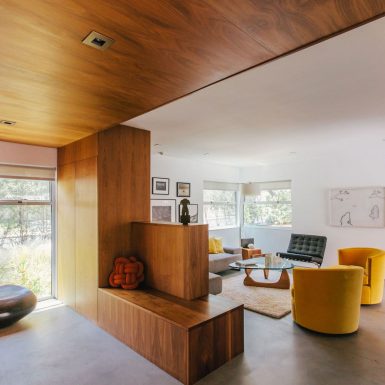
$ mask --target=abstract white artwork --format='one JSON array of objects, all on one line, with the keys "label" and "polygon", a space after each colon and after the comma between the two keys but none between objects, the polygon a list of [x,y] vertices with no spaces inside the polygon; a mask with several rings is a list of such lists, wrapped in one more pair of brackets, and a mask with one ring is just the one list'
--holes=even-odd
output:
[{"label": "abstract white artwork", "polygon": [[330,225],[342,227],[385,227],[385,218],[384,214],[385,208],[385,187],[364,187],[362,188],[346,188],[330,189],[329,194],[330,220]]}]

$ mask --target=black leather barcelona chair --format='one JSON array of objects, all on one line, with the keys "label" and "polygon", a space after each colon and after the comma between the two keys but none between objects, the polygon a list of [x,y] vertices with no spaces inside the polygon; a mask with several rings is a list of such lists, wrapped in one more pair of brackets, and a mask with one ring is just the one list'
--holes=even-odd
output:
[{"label": "black leather barcelona chair", "polygon": [[287,252],[281,252],[277,253],[280,257],[288,259],[293,260],[304,262],[313,263],[320,267],[322,263],[326,246],[327,238],[324,236],[313,235],[299,234],[291,234],[291,238]]}]

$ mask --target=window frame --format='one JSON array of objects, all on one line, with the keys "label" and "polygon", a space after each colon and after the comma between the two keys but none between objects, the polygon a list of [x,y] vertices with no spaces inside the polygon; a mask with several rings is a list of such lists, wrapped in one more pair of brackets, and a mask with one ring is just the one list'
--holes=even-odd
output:
[{"label": "window frame", "polygon": [[[292,199],[289,201],[285,200],[274,202],[261,201],[255,202],[246,202],[246,196],[244,196],[242,214],[243,226],[253,227],[265,229],[274,229],[287,230],[291,230],[293,226],[293,219],[291,215],[291,221],[289,225],[279,224],[271,224],[273,225],[265,224],[253,224],[255,223],[250,224],[245,222],[245,209],[247,205],[252,205],[263,206],[267,207],[276,204],[283,204],[290,205],[292,209],[292,203]],[[263,188],[259,191],[269,191],[286,190],[290,190],[290,197],[292,192],[291,184],[289,187],[275,188],[274,187],[270,188]],[[266,182],[262,184],[266,184],[270,182]],[[274,181],[270,183],[275,183]],[[291,214],[293,213],[291,209]]]},{"label": "window frame", "polygon": [[30,180],[34,180],[45,181],[49,182],[49,186],[50,200],[32,200],[24,199],[4,200],[0,199],[0,206],[11,206],[9,205],[28,206],[38,205],[41,206],[51,206],[51,296],[40,297],[37,301],[49,300],[47,299],[57,298],[57,264],[56,241],[56,181],[51,179],[28,177],[10,176],[0,176],[0,179],[9,179]]},{"label": "window frame", "polygon": [[[218,189],[212,188],[203,188],[203,223],[209,225],[209,231],[238,228],[239,227],[240,211],[239,213],[240,208],[239,199],[239,189],[227,189],[225,188],[221,189],[217,188]],[[224,226],[220,226],[210,227],[210,224],[206,222],[205,211],[205,206],[213,204],[223,206],[231,205],[234,206],[235,218],[235,223],[230,225]],[[235,193],[234,203],[230,203],[225,201],[216,202],[210,201],[204,201],[204,191],[230,191]]]}]

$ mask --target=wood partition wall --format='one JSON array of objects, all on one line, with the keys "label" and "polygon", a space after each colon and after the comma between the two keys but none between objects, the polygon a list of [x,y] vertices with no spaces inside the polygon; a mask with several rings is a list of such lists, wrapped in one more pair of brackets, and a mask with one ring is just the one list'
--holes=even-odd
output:
[{"label": "wood partition wall", "polygon": [[108,278],[114,257],[131,254],[130,223],[134,221],[149,221],[150,214],[150,132],[126,126],[117,126],[58,149],[58,298],[92,321],[97,322],[97,288],[108,286]]},{"label": "wood partition wall", "polygon": [[96,322],[97,314],[97,274],[98,270],[97,251],[98,247],[97,186],[97,134],[58,150],[58,248],[58,298],[92,321]]},{"label": "wood partition wall", "polygon": [[134,254],[144,261],[146,267],[145,282],[148,286],[183,299],[190,300],[208,295],[208,260],[207,256],[208,234],[208,225],[200,225],[196,224],[185,226],[178,224],[150,223],[134,223],[132,228],[133,234],[133,248]]},{"label": "wood partition wall", "polygon": [[[208,225],[161,224],[148,222],[150,214],[150,135],[148,131],[124,126],[118,126],[93,135],[59,149],[58,154],[58,295],[61,300],[185,384],[192,384],[243,351],[243,305],[208,294]],[[131,291],[107,288],[114,257],[136,255],[145,263],[145,281],[140,289]]]}]

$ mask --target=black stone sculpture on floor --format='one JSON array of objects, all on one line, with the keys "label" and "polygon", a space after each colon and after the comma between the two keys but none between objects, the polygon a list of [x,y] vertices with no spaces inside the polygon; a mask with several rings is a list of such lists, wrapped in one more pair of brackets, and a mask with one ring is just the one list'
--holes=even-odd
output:
[{"label": "black stone sculpture on floor", "polygon": [[4,285],[0,287],[0,328],[6,327],[16,322],[34,310],[37,301],[36,297],[33,292],[26,288],[21,286],[13,285]]},{"label": "black stone sculpture on floor", "polygon": [[181,199],[180,205],[182,206],[180,218],[180,223],[182,223],[184,225],[188,225],[190,222],[190,218],[188,206],[190,203],[191,202],[187,199],[183,199],[182,201]]}]

